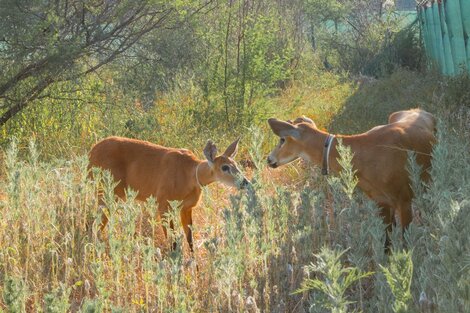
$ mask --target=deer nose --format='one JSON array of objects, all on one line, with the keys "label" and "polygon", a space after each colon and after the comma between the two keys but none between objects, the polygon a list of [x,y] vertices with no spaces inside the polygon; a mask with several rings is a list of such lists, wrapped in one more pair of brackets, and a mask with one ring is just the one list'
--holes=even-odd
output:
[{"label": "deer nose", "polygon": [[244,189],[248,186],[251,185],[250,181],[249,181],[245,178],[244,177],[240,184],[240,189]]},{"label": "deer nose", "polygon": [[275,162],[275,161],[270,158],[272,157],[268,157],[267,160],[268,165],[273,168],[276,168],[277,166],[277,162]]}]

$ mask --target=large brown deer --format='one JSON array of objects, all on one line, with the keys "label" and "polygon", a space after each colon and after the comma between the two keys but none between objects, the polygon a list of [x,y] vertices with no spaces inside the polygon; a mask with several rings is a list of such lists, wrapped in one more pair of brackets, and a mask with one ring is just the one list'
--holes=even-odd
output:
[{"label": "large brown deer", "polygon": [[[181,201],[181,209],[180,214],[182,226],[191,251],[193,251],[192,228],[192,210],[198,203],[201,197],[201,191],[202,187],[217,181],[228,185],[242,188],[249,184],[248,180],[244,177],[233,159],[237,152],[239,139],[230,144],[224,153],[218,157],[216,145],[209,141],[203,151],[206,160],[199,160],[190,150],[163,147],[149,142],[119,137],[108,137],[94,145],[89,154],[89,168],[96,167],[110,171],[114,179],[118,183],[114,190],[116,196],[125,199],[125,189],[130,188],[138,192],[137,199],[145,202],[151,195],[158,201],[158,212],[161,216],[169,210],[169,201]],[[101,228],[102,229],[106,226],[107,220],[106,214],[103,214]],[[170,222],[170,226],[172,229],[174,223]]]},{"label": "large brown deer", "polygon": [[387,226],[395,222],[395,214],[397,213],[402,227],[406,228],[412,220],[411,202],[413,195],[407,170],[407,151],[415,151],[417,162],[423,169],[421,179],[429,180],[428,170],[431,165],[431,154],[434,141],[435,119],[430,113],[417,109],[394,112],[389,117],[389,124],[377,126],[364,133],[355,135],[332,135],[318,129],[312,120],[304,117],[298,118],[293,122],[287,122],[272,118],[267,120],[273,132],[280,137],[280,142],[271,153],[267,160],[269,166],[275,168],[293,161],[299,157],[318,165],[322,165],[322,173],[327,175],[330,168],[335,174],[342,169],[337,161],[339,155],[336,149],[337,138],[341,138],[343,145],[349,146],[354,155],[352,161],[352,165],[358,179],[358,186],[367,195],[376,202],[381,209],[381,213]]}]

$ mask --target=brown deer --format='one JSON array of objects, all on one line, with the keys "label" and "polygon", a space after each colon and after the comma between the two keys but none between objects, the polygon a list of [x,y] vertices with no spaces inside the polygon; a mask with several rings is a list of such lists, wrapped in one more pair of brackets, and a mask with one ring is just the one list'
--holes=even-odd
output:
[{"label": "brown deer", "polygon": [[355,135],[332,135],[318,129],[313,121],[305,117],[298,118],[293,122],[287,122],[272,118],[267,120],[273,132],[280,137],[279,143],[271,153],[267,159],[269,167],[275,168],[293,161],[299,157],[318,165],[322,165],[322,173],[327,175],[330,168],[333,173],[337,173],[342,169],[336,159],[340,156],[336,149],[337,138],[341,138],[343,145],[349,146],[354,155],[352,161],[352,165],[358,179],[358,186],[367,195],[379,205],[385,224],[390,225],[395,222],[395,212],[399,217],[401,226],[406,228],[412,220],[411,202],[413,195],[407,170],[407,151],[415,151],[417,162],[423,169],[421,177],[424,181],[429,179],[428,169],[430,168],[432,147],[435,142],[435,119],[430,113],[417,109],[394,112],[389,117],[389,124],[377,126],[364,133]]},{"label": "brown deer", "polygon": [[[149,142],[121,137],[108,137],[94,145],[89,154],[89,168],[96,167],[110,171],[114,179],[118,183],[114,190],[115,195],[125,200],[125,189],[130,188],[138,192],[137,199],[145,202],[151,195],[158,201],[158,212],[161,216],[169,210],[169,201],[181,201],[181,206],[180,216],[185,235],[191,251],[193,251],[192,228],[192,210],[200,201],[202,187],[217,181],[227,185],[242,188],[249,184],[248,180],[244,177],[233,159],[237,153],[239,138],[230,144],[222,155],[217,156],[217,147],[209,140],[203,150],[206,160],[199,160],[190,150],[163,147]],[[103,213],[101,228],[103,230],[107,223],[107,216]],[[171,229],[174,223],[170,222]],[[165,237],[167,233],[164,227]]]}]

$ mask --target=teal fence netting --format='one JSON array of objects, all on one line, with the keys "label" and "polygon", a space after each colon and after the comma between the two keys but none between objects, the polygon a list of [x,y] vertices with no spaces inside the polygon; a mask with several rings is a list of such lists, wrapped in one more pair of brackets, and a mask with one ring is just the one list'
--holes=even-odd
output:
[{"label": "teal fence netting", "polygon": [[418,6],[418,16],[421,28],[424,45],[428,59],[432,65],[437,67],[443,74],[452,76],[466,71],[470,72],[470,0],[434,0],[430,1],[422,1]]}]

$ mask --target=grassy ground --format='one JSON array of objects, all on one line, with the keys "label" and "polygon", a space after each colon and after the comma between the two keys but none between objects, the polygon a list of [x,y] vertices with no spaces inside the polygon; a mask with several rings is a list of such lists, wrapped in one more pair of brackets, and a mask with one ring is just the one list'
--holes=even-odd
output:
[{"label": "grassy ground", "polygon": [[[435,76],[401,70],[381,81],[350,80],[332,73],[315,73],[294,83],[277,97],[265,101],[254,128],[236,131],[243,133],[241,159],[251,159],[257,167],[245,169],[254,182],[253,188],[242,193],[215,184],[205,189],[202,203],[195,211],[194,231],[196,252],[192,257],[188,252],[179,227],[174,235],[183,249],[171,252],[162,234],[160,222],[156,222],[155,204],[114,201],[109,180],[104,177],[103,183],[108,193],[110,223],[103,237],[96,230],[100,216],[96,196],[97,182],[87,180],[85,152],[93,140],[72,138],[70,144],[65,140],[58,146],[27,147],[25,137],[20,139],[20,146],[5,149],[0,205],[0,271],[2,279],[0,309],[7,312],[38,311],[53,312],[249,312],[466,312],[470,307],[468,285],[470,258],[470,241],[465,235],[469,230],[470,158],[468,154],[469,116],[468,80],[443,80]],[[274,144],[275,137],[266,129],[265,117],[292,118],[302,114],[311,117],[322,127],[334,132],[355,133],[386,122],[389,112],[412,107],[423,107],[441,118],[439,144],[436,149],[432,184],[425,192],[420,184],[414,185],[417,195],[414,206],[420,217],[403,238],[397,230],[392,234],[393,254],[387,257],[383,251],[384,228],[375,206],[358,192],[351,198],[342,189],[353,181],[333,179],[326,180],[314,169],[300,162],[274,171],[265,167],[265,155]],[[193,98],[183,98],[177,93],[156,105],[157,111],[133,116],[138,122],[157,120],[158,131],[152,131],[152,123],[132,134],[163,144],[191,148],[199,155],[207,137],[213,137],[222,147],[238,133],[217,134],[216,129],[195,125],[188,109],[199,103]],[[36,134],[39,143],[43,135]],[[293,294],[303,286],[303,291]]]}]

